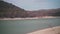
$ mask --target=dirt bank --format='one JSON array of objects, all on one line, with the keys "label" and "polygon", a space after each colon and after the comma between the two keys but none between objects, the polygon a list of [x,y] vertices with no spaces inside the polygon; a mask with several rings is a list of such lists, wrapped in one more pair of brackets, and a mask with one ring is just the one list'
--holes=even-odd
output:
[{"label": "dirt bank", "polygon": [[0,18],[0,20],[19,20],[30,19],[35,19],[46,18],[60,18],[60,17],[54,17],[50,16],[46,16],[44,17],[39,17],[27,18]]}]

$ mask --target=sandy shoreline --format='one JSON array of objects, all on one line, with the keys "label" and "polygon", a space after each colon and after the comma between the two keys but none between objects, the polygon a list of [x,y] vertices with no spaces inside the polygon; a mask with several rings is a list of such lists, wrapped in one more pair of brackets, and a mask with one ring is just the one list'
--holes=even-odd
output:
[{"label": "sandy shoreline", "polygon": [[46,18],[60,18],[60,17],[56,17],[48,16],[50,17],[45,16],[47,17],[39,17],[27,18],[0,18],[0,20],[19,20],[30,19],[35,19]]},{"label": "sandy shoreline", "polygon": [[47,28],[42,30],[34,31],[35,32],[27,33],[28,34],[60,34],[60,26],[55,26],[57,27]]}]

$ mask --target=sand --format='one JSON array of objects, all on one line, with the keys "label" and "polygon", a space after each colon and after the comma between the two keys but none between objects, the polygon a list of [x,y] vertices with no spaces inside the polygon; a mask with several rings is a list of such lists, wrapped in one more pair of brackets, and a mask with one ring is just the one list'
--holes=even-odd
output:
[{"label": "sand", "polygon": [[49,28],[41,30],[36,31],[29,33],[26,34],[60,34],[60,26],[56,26],[56,27]]}]

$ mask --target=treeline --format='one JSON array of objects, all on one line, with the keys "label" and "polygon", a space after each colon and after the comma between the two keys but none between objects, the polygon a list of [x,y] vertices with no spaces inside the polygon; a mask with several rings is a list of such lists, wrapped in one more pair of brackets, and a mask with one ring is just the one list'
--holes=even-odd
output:
[{"label": "treeline", "polygon": [[44,10],[31,11],[27,11],[14,5],[13,4],[2,1],[0,1],[0,18],[20,18],[33,17],[37,17],[50,16],[60,16],[60,8],[56,9],[50,9],[46,10],[42,9]]}]

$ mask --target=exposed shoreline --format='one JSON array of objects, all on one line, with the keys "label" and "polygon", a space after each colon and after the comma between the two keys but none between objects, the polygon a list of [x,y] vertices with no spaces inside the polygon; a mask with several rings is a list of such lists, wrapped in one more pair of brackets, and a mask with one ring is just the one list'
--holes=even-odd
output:
[{"label": "exposed shoreline", "polygon": [[30,19],[35,19],[46,18],[60,18],[60,17],[56,17],[50,16],[46,16],[44,17],[39,17],[27,18],[0,18],[0,20],[19,20]]},{"label": "exposed shoreline", "polygon": [[48,28],[41,30],[36,31],[28,33],[26,34],[60,34],[60,26],[55,26],[57,27]]}]

